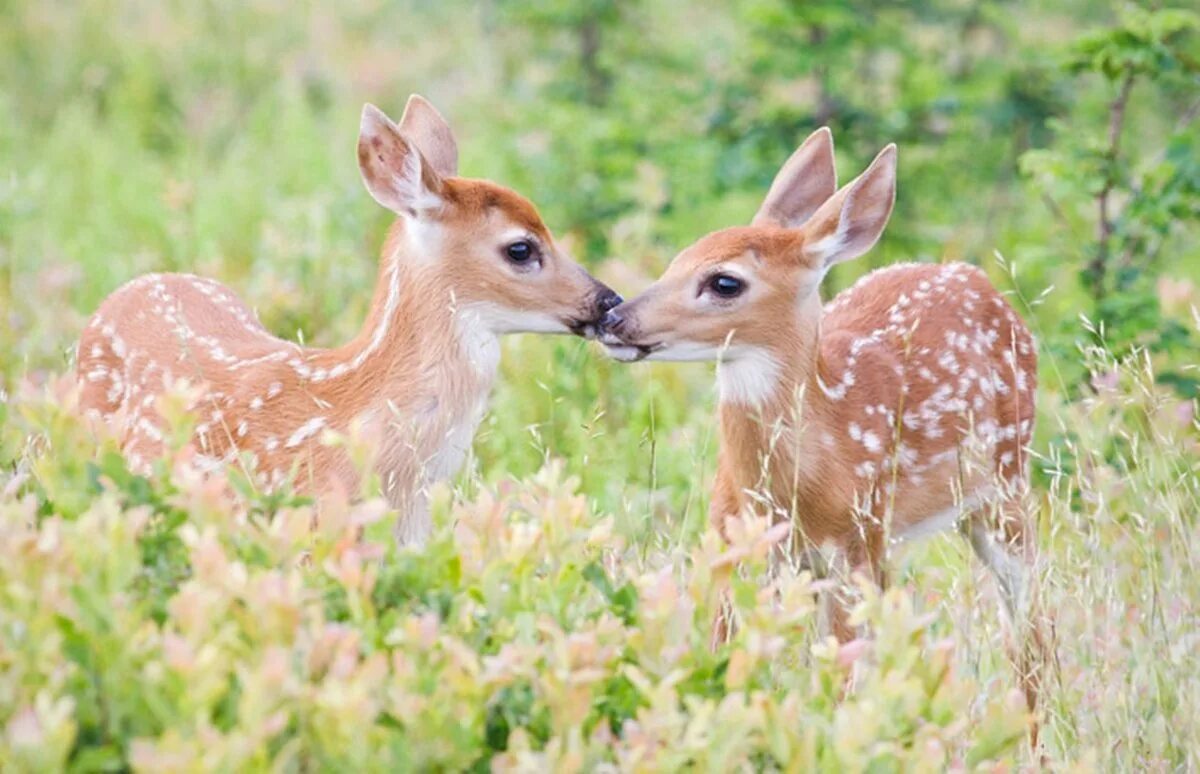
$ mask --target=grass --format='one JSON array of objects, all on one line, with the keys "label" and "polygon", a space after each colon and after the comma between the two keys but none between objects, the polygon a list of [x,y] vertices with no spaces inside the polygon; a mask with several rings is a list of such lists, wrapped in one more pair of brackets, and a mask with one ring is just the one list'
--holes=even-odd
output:
[{"label": "grass", "polygon": [[[399,106],[408,92],[435,83],[462,135],[463,169],[509,182],[516,162],[494,151],[538,143],[496,101],[454,80],[487,82],[488,60],[454,12],[430,12],[425,30],[405,27],[408,6],[305,17],[312,30],[272,3],[182,6],[161,14],[130,2],[125,23],[107,26],[104,3],[75,8],[0,3],[4,70],[0,100],[0,390],[0,770],[198,769],[557,768],[997,769],[1031,764],[995,586],[957,535],[943,535],[890,556],[896,588],[883,597],[865,592],[858,615],[871,626],[867,650],[839,650],[818,636],[808,577],[764,577],[768,535],[752,523],[727,547],[707,527],[707,504],[716,448],[712,370],[703,366],[617,365],[580,340],[515,337],[505,342],[501,376],[466,471],[436,501],[437,535],[425,552],[393,550],[383,505],[254,495],[236,479],[198,480],[169,456],[145,479],[128,473],[112,438],[96,438],[81,425],[70,388],[70,353],[87,314],[119,283],[143,271],[185,269],[219,278],[252,302],[274,332],[324,346],[346,340],[364,319],[386,218],[360,188],[351,150],[361,101]],[[1013,282],[1011,265],[983,261],[1044,338],[1066,324],[1077,326],[1074,354],[1042,357],[1035,473],[1045,607],[1053,619],[1055,655],[1042,708],[1047,761],[1061,769],[1190,770],[1200,766],[1200,677],[1194,662],[1200,616],[1200,435],[1195,406],[1155,382],[1156,369],[1195,369],[1138,351],[1118,359],[1101,345],[1101,331],[1063,318],[1080,301],[1063,268],[1042,260]],[[626,293],[646,285],[673,252],[654,235],[686,231],[677,213],[665,226],[653,170],[641,169],[634,198],[647,204],[615,223],[609,240],[618,256],[592,268]],[[707,648],[717,582],[727,578],[744,626],[725,649]],[[750,201],[736,193],[697,206],[705,226]],[[1171,287],[1177,322],[1197,328],[1195,290]],[[1094,375],[1094,390],[1063,382],[1079,359]],[[543,203],[551,229],[568,218],[551,198]],[[222,35],[241,53],[224,56]]]},{"label": "grass", "polygon": [[[843,698],[840,687],[856,651],[833,648],[818,636],[808,578],[764,578],[768,537],[753,523],[728,548],[703,523],[712,448],[704,375],[657,368],[553,367],[586,356],[579,344],[531,339],[510,342],[506,362],[545,362],[546,373],[501,383],[471,471],[437,498],[437,535],[426,551],[392,551],[383,504],[263,498],[222,480],[200,480],[169,459],[148,480],[128,474],[112,439],[95,439],[74,411],[69,378],[8,398],[5,442],[28,466],[25,482],[10,478],[0,499],[3,657],[4,760],[16,768],[131,762],[139,768],[476,766],[496,755],[504,765],[726,765],[940,767],[1023,759],[1024,715],[1007,660],[997,590],[956,535],[941,536],[891,556],[897,587],[882,599],[867,592],[858,614],[871,625],[871,647],[855,661],[854,689]],[[1053,622],[1055,659],[1045,693],[1043,736],[1049,761],[1066,765],[1168,769],[1192,766],[1199,734],[1193,655],[1200,589],[1195,564],[1199,440],[1186,404],[1163,396],[1144,359],[1117,364],[1100,349],[1087,353],[1106,377],[1095,398],[1067,404],[1044,392],[1041,420],[1059,439],[1038,451],[1043,600]],[[707,638],[719,578],[728,577],[745,627],[728,647],[710,653]],[[630,399],[611,409],[587,392]],[[728,576],[734,555],[749,556],[743,571]]]}]

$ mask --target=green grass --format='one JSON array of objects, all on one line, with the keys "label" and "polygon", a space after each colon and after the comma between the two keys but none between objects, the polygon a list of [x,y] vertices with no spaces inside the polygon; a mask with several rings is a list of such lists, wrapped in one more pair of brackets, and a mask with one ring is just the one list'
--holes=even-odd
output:
[{"label": "green grass", "polygon": [[[896,590],[862,601],[873,645],[855,661],[819,638],[808,578],[764,578],[764,539],[751,524],[735,544],[753,558],[730,579],[743,627],[731,645],[711,653],[707,636],[727,549],[708,528],[707,506],[717,447],[711,367],[610,363],[593,343],[526,336],[505,341],[501,375],[466,471],[438,497],[436,537],[424,552],[392,550],[383,505],[256,496],[237,483],[196,481],[164,460],[148,479],[129,474],[113,444],[82,427],[69,391],[72,349],[87,315],[120,282],[147,270],[189,270],[234,287],[278,334],[325,346],[349,339],[364,319],[387,217],[360,188],[352,149],[363,100],[397,111],[410,91],[428,92],[459,131],[465,172],[511,184],[542,205],[548,224],[617,289],[631,294],[650,281],[678,248],[710,228],[745,220],[784,154],[763,153],[756,116],[722,117],[713,100],[723,66],[741,62],[745,19],[698,14],[694,34],[664,43],[663,106],[693,105],[693,114],[670,116],[648,95],[594,123],[561,90],[573,38],[508,6],[418,8],[416,4],[293,7],[272,3],[78,3],[71,7],[0,0],[0,666],[0,769],[323,769],[544,767],[936,769],[1030,764],[995,585],[956,535],[943,535],[890,556]],[[992,137],[971,170],[971,122],[922,145],[900,146],[913,164],[904,212],[877,253],[835,278],[834,291],[875,261],[964,257],[981,262],[1043,340],[1035,471],[1045,608],[1053,622],[1055,660],[1047,679],[1042,731],[1048,762],[1060,767],[1186,771],[1200,766],[1200,672],[1195,665],[1200,609],[1200,433],[1193,401],[1155,375],[1196,381],[1195,352],[1105,347],[1069,260],[1050,249],[1062,225],[992,162],[1002,141]],[[876,124],[853,112],[844,116],[848,165],[908,125],[897,112]],[[1161,303],[1172,324],[1200,334],[1196,291],[1182,284]],[[1195,243],[1162,254],[1162,277],[1196,280]],[[1028,4],[1046,24],[1021,41],[1031,48],[1080,24]],[[640,5],[643,24],[672,30],[678,3]],[[773,74],[779,92],[804,95],[809,82]],[[633,100],[634,85],[619,80],[613,100]],[[1088,91],[1070,109],[1091,110],[1101,103]],[[632,57],[634,73],[658,72]]]}]

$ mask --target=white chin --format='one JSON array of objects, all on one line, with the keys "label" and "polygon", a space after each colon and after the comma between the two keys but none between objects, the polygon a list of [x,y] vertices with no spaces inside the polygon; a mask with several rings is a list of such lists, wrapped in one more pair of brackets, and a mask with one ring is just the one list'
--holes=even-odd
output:
[{"label": "white chin", "polygon": [[606,350],[610,357],[621,362],[631,362],[639,359],[640,355],[640,351],[637,347],[622,345],[614,345],[606,344]]},{"label": "white chin", "polygon": [[710,361],[720,359],[722,351],[709,345],[685,341],[681,341],[654,349],[646,358],[650,360],[683,362]]},{"label": "white chin", "polygon": [[516,310],[489,303],[472,303],[463,307],[459,313],[468,319],[473,315],[493,334],[543,333],[550,334],[570,333],[570,329],[559,317],[550,314],[525,310]]}]

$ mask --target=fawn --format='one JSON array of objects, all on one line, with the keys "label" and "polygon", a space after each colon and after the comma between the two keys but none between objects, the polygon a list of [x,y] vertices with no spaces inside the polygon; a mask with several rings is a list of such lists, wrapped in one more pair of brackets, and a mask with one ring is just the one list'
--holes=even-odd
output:
[{"label": "fawn", "polygon": [[[1028,329],[978,268],[963,264],[901,264],[873,272],[822,308],[818,286],[832,265],[861,256],[877,242],[891,214],[895,193],[896,148],[888,145],[861,176],[838,191],[830,132],[822,128],[809,137],[779,172],[751,225],[713,232],[681,252],[648,290],[612,310],[601,325],[601,340],[618,360],[717,360],[720,448],[710,516],[717,527],[746,511],[793,525],[788,555],[814,565],[821,547],[833,548],[882,587],[888,542],[961,524],[975,552],[995,574],[1011,617],[1020,623],[1017,663],[1029,707],[1035,709],[1042,638],[1030,606],[1028,587],[1035,558],[1034,524],[1024,509],[1034,417],[1036,351]],[[834,605],[832,624],[840,641],[853,637],[842,608]],[[713,636],[727,636],[727,622],[720,620]]]},{"label": "fawn", "polygon": [[594,334],[594,323],[621,299],[557,248],[533,204],[514,192],[493,182],[457,177],[457,145],[448,124],[426,100],[413,94],[398,126],[371,104],[363,108],[358,145],[359,168],[367,190],[378,203],[399,215],[387,236],[368,320],[350,343],[334,349],[305,348],[273,336],[232,292],[213,280],[182,274],[152,274],[135,279],[108,297],[89,322],[78,346],[77,369],[83,409],[117,424],[129,463],[139,469],[162,450],[164,432],[155,399],[177,378],[201,386],[193,445],[207,462],[232,461],[244,452],[272,487],[293,473],[301,489],[356,491],[359,476],[346,451],[319,443],[325,428],[346,430],[355,421],[378,440],[376,468],[388,500],[400,511],[395,530],[399,542],[423,542],[430,530],[425,489],[457,471],[482,417],[499,358],[498,334],[525,332]]}]

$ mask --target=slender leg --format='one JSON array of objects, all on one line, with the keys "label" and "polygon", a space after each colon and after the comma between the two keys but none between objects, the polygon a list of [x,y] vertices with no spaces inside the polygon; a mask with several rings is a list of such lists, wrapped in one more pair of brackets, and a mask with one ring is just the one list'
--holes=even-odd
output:
[{"label": "slender leg", "polygon": [[849,598],[850,582],[856,572],[870,579],[881,591],[887,588],[887,578],[883,564],[883,556],[885,545],[883,531],[880,524],[872,522],[871,528],[867,530],[862,541],[854,541],[845,550],[846,563],[843,568],[844,576],[839,579],[840,590],[828,595],[827,609],[833,632],[839,643],[846,643],[861,636],[861,632],[849,622],[851,602]]},{"label": "slender leg", "polygon": [[[992,509],[981,509],[972,514],[968,525],[968,536],[973,550],[994,575],[998,583],[1012,627],[1011,657],[1030,711],[1036,714],[1043,676],[1048,664],[1047,638],[1044,633],[1045,621],[1038,604],[1037,583],[1037,553],[1032,520],[1025,509],[1023,496],[1002,501]],[[1031,744],[1036,750],[1038,737],[1036,716],[1031,731]]]},{"label": "slender leg", "polygon": [[412,493],[406,493],[401,497],[388,497],[390,504],[398,510],[399,514],[393,529],[393,536],[398,546],[415,545],[420,546],[427,542],[432,531],[432,522],[428,495],[423,489]]},{"label": "slender leg", "polygon": [[718,611],[713,621],[710,634],[710,650],[716,651],[720,646],[729,642],[735,631],[735,626],[732,615],[732,608],[727,592],[722,593]]}]

